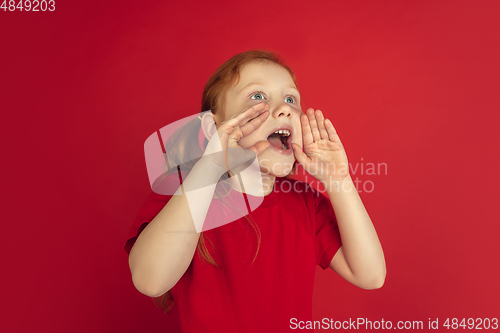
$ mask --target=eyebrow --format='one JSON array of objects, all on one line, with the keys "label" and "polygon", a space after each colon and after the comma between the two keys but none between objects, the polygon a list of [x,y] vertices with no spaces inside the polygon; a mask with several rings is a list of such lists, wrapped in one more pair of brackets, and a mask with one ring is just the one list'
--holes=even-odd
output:
[{"label": "eyebrow", "polygon": [[[262,86],[266,86],[266,84],[262,82],[252,82],[242,88],[238,94],[239,95],[240,95],[250,87],[252,86],[256,86],[258,85]],[[286,88],[290,88],[296,90],[299,94],[300,96],[300,92],[299,91],[295,86],[287,85]]]}]

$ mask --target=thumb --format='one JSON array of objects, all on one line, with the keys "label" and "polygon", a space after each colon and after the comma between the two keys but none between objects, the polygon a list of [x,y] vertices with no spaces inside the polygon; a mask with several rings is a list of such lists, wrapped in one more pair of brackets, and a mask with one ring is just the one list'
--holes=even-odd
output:
[{"label": "thumb", "polygon": [[296,159],[301,165],[306,166],[310,163],[309,162],[307,155],[302,151],[302,147],[295,143],[292,143],[293,152]]},{"label": "thumb", "polygon": [[257,155],[257,156],[259,155],[269,148],[270,144],[269,141],[265,140],[255,143],[255,145],[249,148],[249,149],[254,151]]}]

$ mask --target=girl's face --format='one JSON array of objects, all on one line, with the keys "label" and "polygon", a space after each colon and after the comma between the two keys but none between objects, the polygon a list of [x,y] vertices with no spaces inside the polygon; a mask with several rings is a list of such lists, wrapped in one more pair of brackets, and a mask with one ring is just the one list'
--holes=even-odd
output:
[{"label": "girl's face", "polygon": [[[266,121],[255,131],[239,141],[239,145],[244,148],[250,147],[259,141],[266,140],[271,143],[270,147],[258,156],[261,172],[282,178],[291,172],[295,159],[291,146],[292,142],[302,146],[302,139],[300,123],[300,116],[302,112],[300,104],[300,94],[287,70],[276,64],[268,62],[251,62],[240,69],[240,78],[237,85],[231,87],[227,90],[221,113],[216,120],[223,120],[253,105],[263,102],[269,104],[269,110],[270,114]],[[276,133],[279,129],[283,133]]]}]

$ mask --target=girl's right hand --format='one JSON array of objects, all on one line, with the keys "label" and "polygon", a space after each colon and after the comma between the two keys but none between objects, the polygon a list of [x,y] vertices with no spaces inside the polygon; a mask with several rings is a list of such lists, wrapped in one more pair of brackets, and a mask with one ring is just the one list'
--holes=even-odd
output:
[{"label": "girl's right hand", "polygon": [[242,138],[251,134],[265,122],[269,115],[269,105],[262,102],[240,112],[227,119],[218,126],[216,132],[210,139],[202,159],[207,160],[224,170],[223,173],[231,169],[234,174],[237,167],[253,159],[267,149],[271,144],[266,140],[259,141],[249,148],[243,148],[238,143]]}]

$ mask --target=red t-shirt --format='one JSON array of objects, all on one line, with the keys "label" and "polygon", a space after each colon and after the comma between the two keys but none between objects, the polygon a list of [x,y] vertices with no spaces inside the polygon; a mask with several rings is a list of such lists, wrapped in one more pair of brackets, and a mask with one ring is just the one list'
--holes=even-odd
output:
[{"label": "red t-shirt", "polygon": [[[245,217],[203,233],[213,244],[213,248],[209,241],[205,241],[209,252],[220,267],[218,268],[208,263],[196,252],[188,269],[172,289],[175,304],[172,313],[178,316],[184,332],[280,332],[289,331],[292,317],[301,321],[312,320],[312,298],[316,263],[324,269],[328,268],[333,257],[342,244],[330,200],[307,184],[296,180],[276,178],[274,190],[267,196],[259,207],[248,215],[256,222],[261,234],[261,245],[255,261],[251,264],[257,248],[257,236]],[[166,204],[171,197],[152,193],[139,212],[124,248],[129,253],[138,235]]]}]

